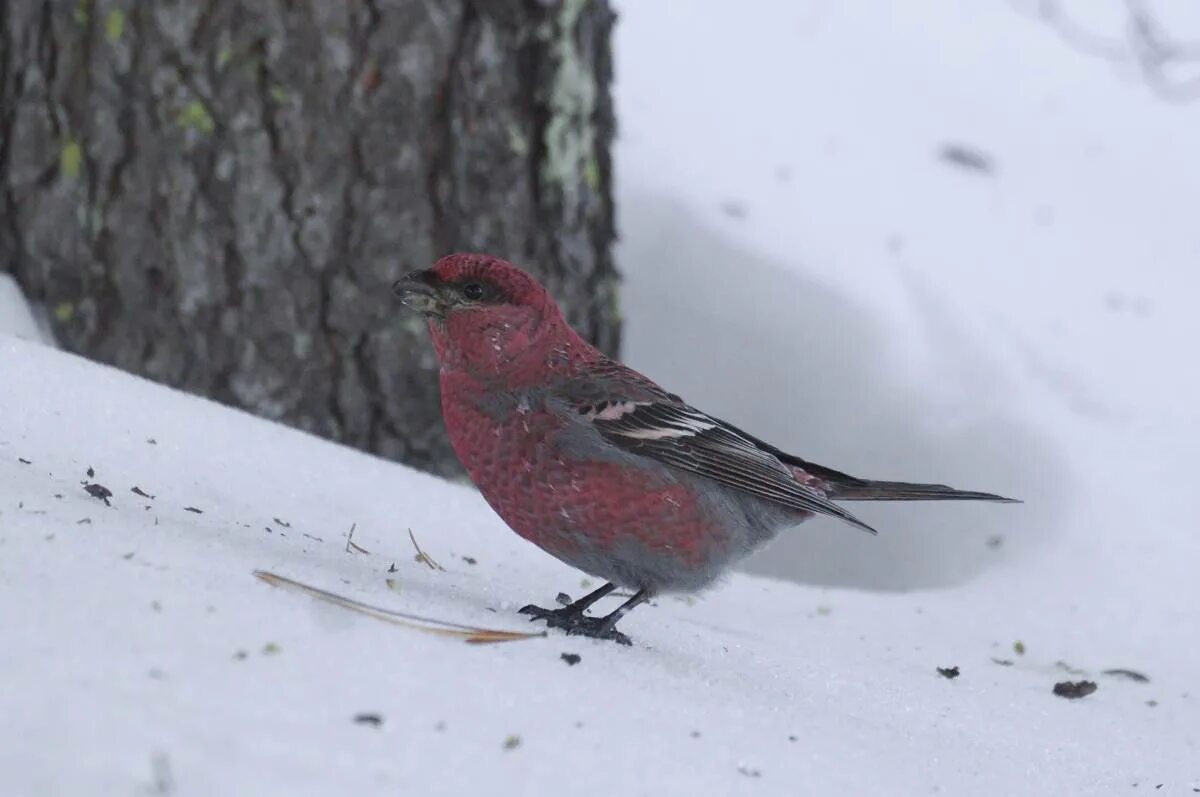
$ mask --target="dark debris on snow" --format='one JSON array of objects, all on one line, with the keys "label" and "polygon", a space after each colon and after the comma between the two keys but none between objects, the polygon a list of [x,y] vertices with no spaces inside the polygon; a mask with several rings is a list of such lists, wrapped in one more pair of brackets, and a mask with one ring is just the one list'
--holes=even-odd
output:
[{"label": "dark debris on snow", "polygon": [[[89,495],[100,500],[103,500],[107,507],[112,505],[109,499],[114,494],[106,487],[97,483],[84,483],[84,489]],[[93,472],[89,468],[89,474]]]},{"label": "dark debris on snow", "polygon": [[1111,669],[1102,670],[1102,674],[1110,676],[1125,678],[1132,681],[1142,683],[1147,683],[1150,681],[1149,677],[1140,672],[1125,668],[1115,668]]},{"label": "dark debris on snow", "polygon": [[1053,694],[1062,697],[1070,699],[1077,699],[1085,697],[1097,691],[1098,687],[1095,682],[1084,680],[1075,682],[1065,681],[1056,683],[1053,688]]},{"label": "dark debris on snow", "polygon": [[358,724],[370,725],[374,727],[380,727],[383,723],[383,719],[381,715],[374,713],[360,713],[354,716],[353,721]]}]

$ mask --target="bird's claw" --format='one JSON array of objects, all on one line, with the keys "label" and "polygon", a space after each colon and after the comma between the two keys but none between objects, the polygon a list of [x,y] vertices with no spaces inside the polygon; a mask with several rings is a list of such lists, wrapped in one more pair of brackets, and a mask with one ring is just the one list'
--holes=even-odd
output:
[{"label": "bird's claw", "polygon": [[544,620],[548,627],[560,629],[571,635],[585,636],[598,639],[608,639],[623,645],[631,645],[630,637],[616,630],[607,618],[591,617],[569,607],[553,610],[530,604],[519,609],[519,613],[530,615],[530,621]]},{"label": "bird's claw", "polygon": [[546,619],[561,612],[561,610],[549,610],[532,604],[528,604],[519,609],[518,613],[531,616],[530,621],[535,621],[539,619]]}]

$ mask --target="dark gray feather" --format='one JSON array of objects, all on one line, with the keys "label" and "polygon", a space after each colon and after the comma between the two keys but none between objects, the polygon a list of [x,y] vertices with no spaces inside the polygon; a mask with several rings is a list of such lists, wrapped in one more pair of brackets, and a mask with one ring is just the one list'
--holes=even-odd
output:
[{"label": "dark gray feather", "polygon": [[597,430],[611,443],[625,450],[701,476],[792,509],[835,517],[871,533],[875,530],[832,502],[818,491],[797,481],[792,471],[772,454],[756,446],[754,441],[727,424],[683,403],[656,401],[628,402],[608,419],[599,412],[593,421]]}]

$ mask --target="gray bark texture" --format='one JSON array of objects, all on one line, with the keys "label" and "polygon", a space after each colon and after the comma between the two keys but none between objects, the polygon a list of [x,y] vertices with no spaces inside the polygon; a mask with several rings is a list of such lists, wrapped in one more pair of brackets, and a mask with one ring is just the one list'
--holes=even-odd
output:
[{"label": "gray bark texture", "polygon": [[439,473],[458,470],[440,422],[434,356],[421,320],[402,313],[387,290],[394,279],[451,251],[484,251],[520,262],[543,278],[578,330],[609,352],[618,346],[610,151],[612,136],[610,35],[615,15],[599,0],[0,0],[0,268],[12,271],[31,299],[44,303],[59,341],[73,352]]}]

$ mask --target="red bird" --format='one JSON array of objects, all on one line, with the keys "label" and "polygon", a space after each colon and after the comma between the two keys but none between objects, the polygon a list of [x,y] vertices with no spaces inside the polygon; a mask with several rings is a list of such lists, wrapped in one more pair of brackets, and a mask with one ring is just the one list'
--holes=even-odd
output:
[{"label": "red bird", "polygon": [[[406,306],[425,314],[439,360],[442,410],[453,448],[489,504],[518,534],[563,561],[608,583],[566,607],[552,610],[530,605],[519,611],[570,633],[630,642],[615,626],[624,613],[662,591],[697,591],[711,584],[724,570],[781,531],[816,514],[830,515],[871,533],[876,532],[833,501],[872,500],[1012,500],[988,493],[961,491],[942,485],[863,480],[798,458],[692,406],[639,373],[603,355],[574,332],[549,294],[535,278],[504,260],[480,254],[455,254],[442,258],[430,269],[411,273],[392,287]],[[605,617],[588,616],[585,610],[620,585],[637,593]]]}]

